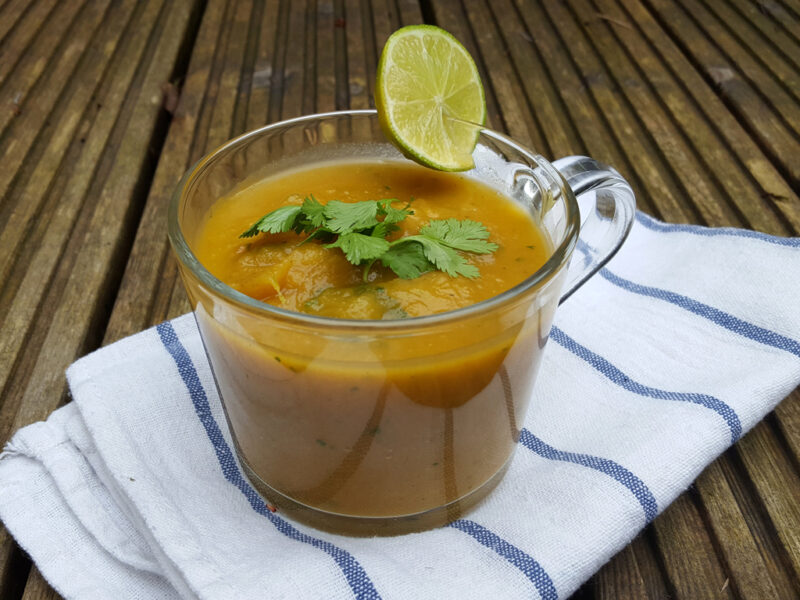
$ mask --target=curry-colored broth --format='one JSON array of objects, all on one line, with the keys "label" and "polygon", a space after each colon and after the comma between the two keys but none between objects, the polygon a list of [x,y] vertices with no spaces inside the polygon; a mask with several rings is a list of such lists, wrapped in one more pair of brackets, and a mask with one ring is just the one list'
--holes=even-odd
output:
[{"label": "curry-colored broth", "polygon": [[[469,178],[395,162],[335,163],[310,169],[300,169],[250,185],[214,203],[192,248],[200,261],[215,277],[255,299],[291,310],[334,317],[358,319],[379,319],[411,317],[443,312],[478,303],[513,287],[538,269],[548,259],[549,247],[532,219],[522,208],[486,185]],[[480,269],[480,277],[472,280],[433,271],[412,280],[403,280],[378,264],[370,272],[367,284],[363,280],[363,269],[349,263],[339,249],[328,250],[316,242],[300,244],[305,238],[292,232],[242,239],[238,236],[263,215],[286,204],[299,205],[310,194],[323,204],[333,199],[348,202],[393,198],[398,208],[410,201],[414,214],[406,218],[391,238],[416,234],[429,220],[450,218],[478,220],[490,231],[490,240],[500,245],[495,253],[482,255],[468,254],[468,259]]]},{"label": "curry-colored broth", "polygon": [[[296,327],[214,300],[189,276],[187,286],[237,446],[244,461],[269,487],[304,505],[340,515],[386,517],[418,514],[453,502],[480,488],[503,468],[514,449],[555,306],[557,290],[528,294],[498,309],[398,335],[320,332],[308,326]],[[322,165],[248,186],[214,204],[193,248],[202,263],[218,278],[248,295],[283,307],[340,317],[377,319],[436,313],[462,307],[497,295],[528,277],[546,261],[549,247],[531,219],[510,200],[468,178],[395,163],[374,163]],[[238,236],[263,214],[288,202],[299,203],[310,193],[322,202],[391,198],[413,202],[414,215],[401,224],[413,234],[429,219],[470,218],[484,224],[499,247],[495,254],[470,257],[482,274],[475,281],[434,271],[413,280],[401,280],[385,270],[376,270],[365,286],[361,269],[350,265],[338,250],[326,250],[314,242],[299,246],[295,234],[241,241]]]}]

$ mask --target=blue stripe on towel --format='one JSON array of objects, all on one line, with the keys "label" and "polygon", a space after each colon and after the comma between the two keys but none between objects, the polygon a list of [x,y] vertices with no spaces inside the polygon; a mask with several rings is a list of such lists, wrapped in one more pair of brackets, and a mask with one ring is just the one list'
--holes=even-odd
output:
[{"label": "blue stripe on towel", "polygon": [[304,534],[286,521],[269,510],[263,500],[241,474],[232,452],[211,412],[207,397],[190,357],[175,333],[171,323],[167,322],[157,325],[157,330],[164,346],[174,360],[181,376],[188,390],[196,412],[203,425],[216,453],[222,471],[226,479],[240,490],[255,511],[268,519],[284,535],[294,540],[309,544],[329,554],[338,565],[357,599],[379,599],[380,596],[363,568],[351,554],[329,542]]},{"label": "blue stripe on towel", "polygon": [[742,431],[741,423],[735,411],[726,403],[710,395],[695,393],[672,392],[647,386],[633,380],[606,359],[581,345],[557,327],[553,325],[550,336],[554,341],[582,359],[614,383],[627,390],[639,395],[656,399],[694,403],[713,410],[723,417],[730,429],[731,435],[731,443],[735,443],[741,435]]},{"label": "blue stripe on towel", "polygon": [[558,595],[552,580],[546,572],[534,558],[481,525],[473,521],[465,519],[459,519],[447,525],[468,534],[484,546],[492,550],[517,568],[533,583],[543,600],[557,600]]},{"label": "blue stripe on towel", "polygon": [[607,269],[602,269],[600,273],[602,277],[611,283],[634,294],[650,297],[668,302],[713,322],[722,327],[752,340],[793,354],[800,357],[800,343],[792,339],[767,329],[745,321],[723,311],[683,295],[663,289],[636,284],[613,273]]},{"label": "blue stripe on towel", "polygon": [[583,254],[583,269],[586,269],[592,262],[594,249],[585,242],[579,238],[577,241],[576,248],[579,251]]},{"label": "blue stripe on towel", "polygon": [[569,462],[591,468],[610,476],[629,489],[642,506],[647,523],[651,521],[657,516],[658,506],[653,494],[642,480],[626,468],[612,460],[585,454],[581,454],[559,450],[549,445],[526,429],[522,429],[520,433],[520,441],[526,448],[547,459]]},{"label": "blue stripe on towel", "polygon": [[648,229],[659,232],[681,232],[708,237],[723,236],[730,236],[754,239],[781,246],[800,247],[800,238],[787,238],[768,235],[760,232],[735,228],[710,228],[696,225],[678,224],[670,224],[659,221],[637,210],[636,218],[639,223]]}]

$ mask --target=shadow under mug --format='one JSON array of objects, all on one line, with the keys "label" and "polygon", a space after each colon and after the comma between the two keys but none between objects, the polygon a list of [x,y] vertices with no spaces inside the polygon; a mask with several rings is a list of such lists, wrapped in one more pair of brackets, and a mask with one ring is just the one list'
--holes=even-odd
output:
[{"label": "shadow under mug", "polygon": [[[551,163],[501,134],[484,128],[474,154],[475,168],[461,176],[478,179],[523,206],[538,225],[553,249],[547,262],[520,284],[486,301],[446,313],[391,321],[351,321],[292,312],[248,298],[215,278],[197,260],[192,249],[207,210],[219,198],[250,183],[302,166],[341,161],[405,160],[381,133],[375,111],[348,111],[307,116],[270,125],[234,139],[199,161],[184,177],[173,196],[169,213],[169,235],[217,384],[239,460],[248,478],[263,497],[295,518],[322,529],[357,535],[388,535],[429,528],[453,520],[484,497],[500,481],[515,449],[556,307],[607,261],[624,241],[635,216],[633,190],[617,172],[586,157],[569,157]],[[569,261],[578,246],[579,260]]]}]

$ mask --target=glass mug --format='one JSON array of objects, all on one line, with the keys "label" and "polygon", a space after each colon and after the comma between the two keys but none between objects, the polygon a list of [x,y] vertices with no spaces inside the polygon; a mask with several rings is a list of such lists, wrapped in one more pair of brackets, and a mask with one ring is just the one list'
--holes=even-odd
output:
[{"label": "glass mug", "polygon": [[[399,152],[383,137],[374,111],[364,110],[312,115],[270,125],[234,139],[199,161],[180,182],[169,209],[169,235],[216,381],[238,456],[246,475],[262,496],[294,517],[320,528],[349,534],[394,534],[427,528],[452,520],[484,497],[499,482],[514,452],[556,307],[615,253],[629,231],[636,207],[632,189],[617,172],[586,157],[571,157],[550,163],[499,133],[483,128],[474,154],[475,168],[462,176],[477,178],[525,207],[552,246],[549,260],[520,284],[486,301],[446,313],[391,321],[352,321],[292,312],[248,298],[215,278],[196,259],[191,248],[206,211],[218,198],[246,185],[293,168],[338,160],[345,161],[403,160]],[[570,267],[570,258],[577,245],[583,257]]]}]

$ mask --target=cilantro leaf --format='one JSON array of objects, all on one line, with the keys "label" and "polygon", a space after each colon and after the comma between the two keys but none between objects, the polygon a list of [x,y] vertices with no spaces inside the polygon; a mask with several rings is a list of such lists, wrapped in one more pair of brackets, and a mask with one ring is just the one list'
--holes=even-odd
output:
[{"label": "cilantro leaf", "polygon": [[370,236],[355,232],[340,234],[336,241],[325,246],[327,248],[340,248],[345,254],[347,260],[353,264],[357,265],[366,260],[376,260],[389,250],[389,242],[382,238]]},{"label": "cilantro leaf", "polygon": [[369,228],[378,224],[377,214],[378,210],[378,201],[371,200],[351,203],[346,203],[334,200],[326,204],[324,208],[324,215],[327,220],[326,226],[331,232],[341,234]]},{"label": "cilantro leaf", "polygon": [[350,264],[363,265],[365,282],[372,266],[378,260],[401,278],[412,279],[437,268],[452,277],[461,276],[473,278],[480,276],[478,268],[470,263],[461,253],[468,252],[483,254],[494,252],[499,245],[488,241],[489,231],[480,223],[469,220],[446,219],[429,221],[418,233],[389,242],[386,237],[401,228],[396,225],[414,212],[409,209],[410,203],[399,209],[392,206],[394,199],[372,200],[349,203],[334,200],[323,205],[311,195],[305,198],[301,206],[292,205],[279,208],[266,214],[239,237],[252,237],[260,232],[280,233],[292,230],[299,234],[308,233],[301,245],[313,240],[325,244],[327,248],[341,248]]},{"label": "cilantro leaf", "polygon": [[470,278],[476,278],[479,274],[478,268],[468,263],[464,257],[460,255],[457,251],[444,244],[439,240],[433,239],[423,235],[418,235],[400,239],[400,241],[411,240],[418,242],[421,244],[425,257],[438,269],[453,277],[460,275]]},{"label": "cilantro leaf", "polygon": [[301,206],[290,205],[281,207],[265,215],[250,227],[250,228],[238,237],[242,238],[251,237],[256,235],[260,232],[271,233],[281,233],[289,231],[295,227],[295,223],[302,210]]},{"label": "cilantro leaf", "polygon": [[377,224],[372,231],[370,235],[374,237],[386,237],[391,233],[400,229],[396,224],[384,221]]},{"label": "cilantro leaf", "polygon": [[325,206],[318,202],[312,194],[304,199],[302,206],[302,211],[306,217],[309,224],[315,228],[322,227],[325,223],[326,219],[324,215]]},{"label": "cilantro leaf", "polygon": [[379,202],[379,213],[385,216],[383,222],[386,223],[391,224],[400,222],[410,215],[414,214],[413,211],[406,209],[408,208],[397,209],[392,207],[391,204],[397,200],[385,199],[380,201]]},{"label": "cilantro leaf", "polygon": [[417,243],[406,243],[393,246],[380,257],[381,262],[385,267],[389,268],[399,277],[405,279],[413,279],[420,276],[424,273],[435,269],[435,267],[425,256],[422,245]]},{"label": "cilantro leaf", "polygon": [[489,232],[481,223],[466,219],[460,220],[451,218],[446,220],[433,220],[420,229],[420,234],[438,241],[452,248],[459,250],[481,254],[494,252],[498,248],[497,244],[485,241],[489,236]]}]

